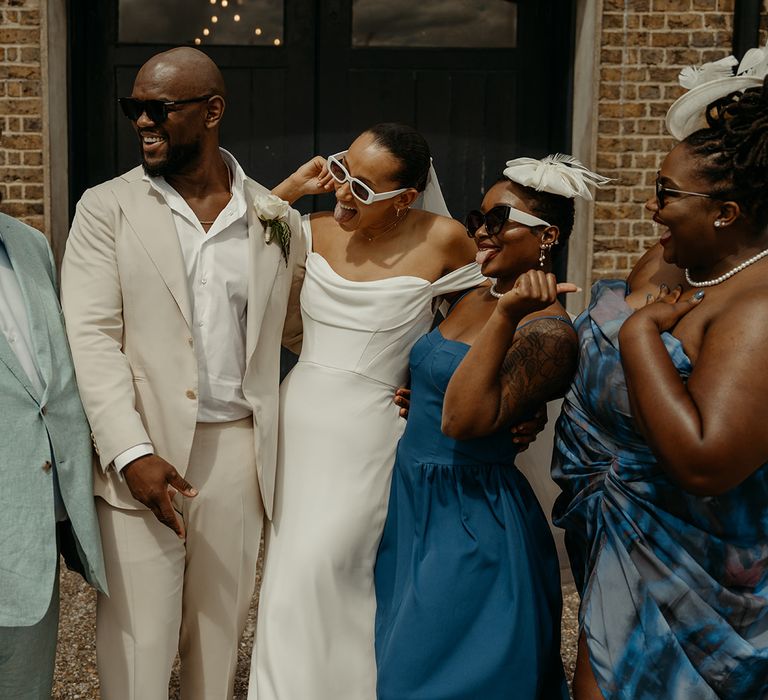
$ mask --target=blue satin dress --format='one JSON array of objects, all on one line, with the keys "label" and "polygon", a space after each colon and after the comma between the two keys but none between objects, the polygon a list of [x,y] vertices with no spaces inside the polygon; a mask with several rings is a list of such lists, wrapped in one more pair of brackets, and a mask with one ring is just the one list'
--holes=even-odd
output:
[{"label": "blue satin dress", "polygon": [[479,439],[456,441],[441,434],[442,403],[448,382],[470,346],[443,338],[438,328],[416,342],[410,357],[412,399],[406,430],[398,446],[387,517],[375,570],[377,603],[376,648],[379,700],[562,700],[568,697],[560,656],[561,591],[557,556],[547,521],[526,479],[514,466],[516,450],[507,429]]},{"label": "blue satin dress", "polygon": [[[667,477],[633,422],[619,351],[618,332],[633,310],[626,303],[626,283],[607,279],[594,285],[590,306],[575,322],[580,342],[580,367],[557,422],[552,475],[563,491],[554,508],[554,522],[564,528],[574,576],[581,593],[580,623],[586,637],[595,678],[606,700],[755,700],[768,698],[768,464],[761,467],[740,485],[718,497],[698,497],[687,493]],[[680,376],[686,379],[693,368],[679,341],[667,332],[661,337]]]}]

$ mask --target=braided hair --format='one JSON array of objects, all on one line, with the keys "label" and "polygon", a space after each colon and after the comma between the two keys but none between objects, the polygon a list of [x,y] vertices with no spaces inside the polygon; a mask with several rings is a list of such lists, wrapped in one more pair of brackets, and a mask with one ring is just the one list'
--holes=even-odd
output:
[{"label": "braided hair", "polygon": [[429,147],[423,136],[413,128],[407,125],[398,123],[379,123],[365,131],[374,137],[374,142],[389,151],[400,163],[400,167],[393,177],[402,187],[411,187],[421,192],[425,189],[431,164],[431,156]]},{"label": "braided hair", "polygon": [[739,203],[743,213],[760,232],[768,225],[768,76],[761,87],[750,88],[743,92],[734,92],[708,105],[706,116],[708,127],[692,133],[683,142],[700,161],[700,174],[714,186],[713,196],[718,199],[731,199]]}]

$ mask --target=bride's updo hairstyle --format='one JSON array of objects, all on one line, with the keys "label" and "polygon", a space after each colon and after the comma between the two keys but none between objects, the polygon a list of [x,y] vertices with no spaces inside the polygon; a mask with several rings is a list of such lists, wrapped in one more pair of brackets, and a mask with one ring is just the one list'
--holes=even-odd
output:
[{"label": "bride's updo hairstyle", "polygon": [[398,123],[379,123],[365,131],[374,137],[374,142],[388,151],[400,162],[401,167],[394,176],[400,187],[408,187],[413,188],[422,193],[426,186],[431,163],[431,156],[429,147],[423,136],[413,128],[407,125]]},{"label": "bride's updo hairstyle", "polygon": [[708,127],[694,132],[683,140],[700,162],[698,171],[714,188],[712,195],[719,199],[730,199],[739,203],[743,213],[749,220],[756,230],[763,231],[768,224],[768,76],[762,86],[731,94],[711,104],[706,111]]}]

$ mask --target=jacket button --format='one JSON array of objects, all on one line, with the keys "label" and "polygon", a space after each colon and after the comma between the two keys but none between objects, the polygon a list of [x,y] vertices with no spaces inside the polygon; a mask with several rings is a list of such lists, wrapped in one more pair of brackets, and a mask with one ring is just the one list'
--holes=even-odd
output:
[{"label": "jacket button", "polygon": [[193,345],[193,338],[188,336],[187,341],[190,347],[194,346]]},{"label": "jacket button", "polygon": [[52,469],[52,465],[50,461],[45,461],[42,466],[42,468],[44,472],[48,472]]},{"label": "jacket button", "polygon": [[195,391],[191,390],[187,390],[186,393],[186,397],[190,399],[191,400],[193,400],[197,398]]}]

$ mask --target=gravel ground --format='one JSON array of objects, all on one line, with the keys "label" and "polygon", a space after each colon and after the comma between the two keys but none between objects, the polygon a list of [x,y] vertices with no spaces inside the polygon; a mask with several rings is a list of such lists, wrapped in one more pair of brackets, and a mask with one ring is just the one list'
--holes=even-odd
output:
[{"label": "gravel ground", "polygon": [[[54,700],[95,700],[99,698],[95,659],[95,594],[77,575],[64,571],[61,576],[61,611],[58,650],[53,695]],[[572,584],[563,586],[562,656],[569,681],[572,676],[576,656],[578,596]],[[235,685],[235,699],[244,700],[246,696],[252,638],[258,597],[254,596],[245,632],[240,644],[239,661]],[[170,685],[169,698],[178,699],[178,676],[175,668]],[[260,569],[258,576],[260,583]]]}]

